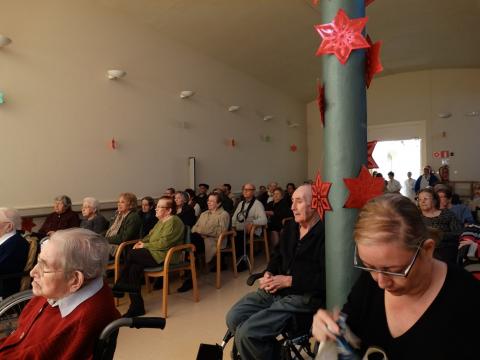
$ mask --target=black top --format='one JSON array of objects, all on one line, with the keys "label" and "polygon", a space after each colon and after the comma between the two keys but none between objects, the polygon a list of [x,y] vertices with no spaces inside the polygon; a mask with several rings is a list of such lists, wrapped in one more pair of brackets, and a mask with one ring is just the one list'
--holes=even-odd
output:
[{"label": "black top", "polygon": [[29,244],[27,240],[22,237],[19,233],[16,233],[0,245],[0,297],[5,298],[19,291],[21,278],[17,277],[8,277],[9,274],[17,274],[23,272],[25,266],[28,258],[29,248]]},{"label": "black top", "polygon": [[280,290],[278,295],[299,294],[306,294],[325,299],[325,234],[323,222],[320,219],[300,241],[299,225],[292,220],[286,223],[280,239],[279,245],[275,249],[266,270],[275,275],[292,275],[292,287]]},{"label": "black top", "polygon": [[140,233],[140,237],[143,238],[147,235],[153,227],[154,227],[158,220],[155,209],[151,209],[146,213],[141,210],[137,211],[142,221],[142,223]]},{"label": "black top", "polygon": [[375,346],[384,350],[389,360],[404,359],[433,359],[437,360],[446,359],[480,359],[477,341],[479,332],[473,329],[480,323],[480,313],[477,306],[480,300],[480,282],[476,281],[470,274],[458,267],[449,265],[445,281],[438,295],[420,318],[407,332],[396,338],[391,337],[388,327],[385,310],[384,297],[384,290],[380,289],[369,273],[363,272],[353,288],[342,311],[348,314],[347,322],[351,329],[362,341],[362,355],[369,346]]},{"label": "black top", "polygon": [[196,218],[194,209],[190,206],[186,204],[185,203],[182,207],[182,211],[181,212],[176,214],[182,221],[183,222],[185,226],[193,227],[193,226],[196,222]]},{"label": "black top", "polygon": [[267,204],[265,210],[268,211],[273,211],[274,214],[268,218],[268,229],[274,231],[280,231],[282,228],[282,220],[289,217],[293,217],[293,212],[288,204],[286,199],[282,199],[276,203],[272,201]]},{"label": "black top", "polygon": [[89,220],[84,218],[82,219],[80,224],[80,228],[83,228],[88,229],[103,236],[105,236],[105,234],[109,227],[109,223],[107,219],[102,215],[97,213],[94,217],[94,218]]}]

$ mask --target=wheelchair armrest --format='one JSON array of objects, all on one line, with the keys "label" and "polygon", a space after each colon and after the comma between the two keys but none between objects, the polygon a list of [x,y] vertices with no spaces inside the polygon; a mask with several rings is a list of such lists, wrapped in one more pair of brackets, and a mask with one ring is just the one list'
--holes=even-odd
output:
[{"label": "wheelchair armrest", "polygon": [[264,276],[265,271],[263,271],[263,272],[251,274],[248,278],[246,282],[248,286],[252,286],[255,282],[256,280]]}]

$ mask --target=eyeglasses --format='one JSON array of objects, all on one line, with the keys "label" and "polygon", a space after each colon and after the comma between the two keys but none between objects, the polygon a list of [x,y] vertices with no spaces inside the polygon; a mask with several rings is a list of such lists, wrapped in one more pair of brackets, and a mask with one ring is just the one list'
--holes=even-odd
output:
[{"label": "eyeglasses", "polygon": [[163,206],[157,206],[156,209],[168,209],[171,207]]},{"label": "eyeglasses", "polygon": [[394,272],[386,270],[381,270],[365,266],[362,261],[358,255],[357,245],[355,245],[354,256],[354,267],[358,268],[365,271],[384,274],[383,275],[406,278],[413,267],[425,240],[421,240],[417,246],[417,249],[410,263],[403,271],[399,272]]},{"label": "eyeglasses", "polygon": [[41,259],[37,258],[37,262],[34,268],[35,269],[36,269],[41,277],[42,277],[46,274],[61,272],[65,272],[65,270],[45,270],[45,264]]},{"label": "eyeglasses", "polygon": [[255,191],[255,189],[251,188],[244,188],[243,191]]}]

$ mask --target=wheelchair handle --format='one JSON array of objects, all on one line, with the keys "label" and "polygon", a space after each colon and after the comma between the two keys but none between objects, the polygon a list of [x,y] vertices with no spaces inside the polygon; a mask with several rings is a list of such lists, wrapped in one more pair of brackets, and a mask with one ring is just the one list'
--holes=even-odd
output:
[{"label": "wheelchair handle", "polygon": [[155,328],[164,329],[166,325],[166,321],[165,318],[157,317],[135,317],[133,318],[132,319],[132,323],[129,327],[142,328]]},{"label": "wheelchair handle", "polygon": [[262,273],[255,273],[249,276],[246,282],[248,286],[252,286],[256,280],[264,276],[264,272],[260,272]]}]

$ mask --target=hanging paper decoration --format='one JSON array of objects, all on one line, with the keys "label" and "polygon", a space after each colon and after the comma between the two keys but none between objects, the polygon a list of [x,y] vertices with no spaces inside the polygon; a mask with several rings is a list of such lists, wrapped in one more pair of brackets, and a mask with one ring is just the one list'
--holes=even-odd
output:
[{"label": "hanging paper decoration", "polygon": [[370,199],[379,195],[383,194],[385,185],[383,178],[373,177],[365,166],[362,166],[359,176],[356,178],[344,178],[345,184],[349,190],[350,194],[344,206],[346,208],[362,208]]},{"label": "hanging paper decoration", "polygon": [[365,0],[365,7],[366,7],[375,1],[373,0]]},{"label": "hanging paper decoration", "polygon": [[373,158],[373,152],[375,147],[377,143],[377,141],[369,141],[371,142],[367,142],[367,168],[370,169],[379,168],[377,164]]},{"label": "hanging paper decoration", "polygon": [[316,180],[312,187],[312,203],[311,208],[316,209],[322,221],[324,220],[325,211],[332,211],[332,208],[329,202],[328,197],[329,193],[332,183],[326,182],[322,182],[321,178],[319,173],[317,172]]},{"label": "hanging paper decoration", "polygon": [[383,67],[380,61],[380,49],[383,41],[378,41],[373,44],[369,36],[367,34],[367,41],[370,45],[370,48],[366,52],[366,65],[365,70],[366,74],[365,76],[367,89],[369,88],[372,78],[373,80],[374,75],[382,71],[383,71]]},{"label": "hanging paper decoration", "polygon": [[234,148],[236,148],[234,147],[238,144],[236,144],[236,140],[233,138],[231,138],[227,140],[227,143],[229,147]]},{"label": "hanging paper decoration", "polygon": [[297,151],[297,146],[296,144],[292,144],[290,147],[290,151],[295,152]]},{"label": "hanging paper decoration", "polygon": [[22,221],[21,226],[22,230],[26,232],[32,232],[32,230],[36,225],[31,217],[22,217]]},{"label": "hanging paper decoration", "polygon": [[118,144],[114,137],[113,136],[109,144],[110,149],[115,150],[118,146]]},{"label": "hanging paper decoration", "polygon": [[320,0],[312,0],[312,4],[315,6],[318,5],[319,1]]},{"label": "hanging paper decoration", "polygon": [[322,86],[318,80],[317,81],[317,103],[320,113],[320,117],[323,128],[325,125],[325,87],[322,83]]},{"label": "hanging paper decoration", "polygon": [[313,26],[323,39],[319,48],[316,53],[316,57],[323,54],[334,54],[342,64],[346,63],[352,50],[364,48],[368,48],[370,46],[361,33],[368,19],[367,17],[352,19],[348,18],[343,9],[339,9],[332,23]]},{"label": "hanging paper decoration", "polygon": [[0,92],[0,104],[3,104],[5,102],[4,97],[4,93],[2,92]]}]

